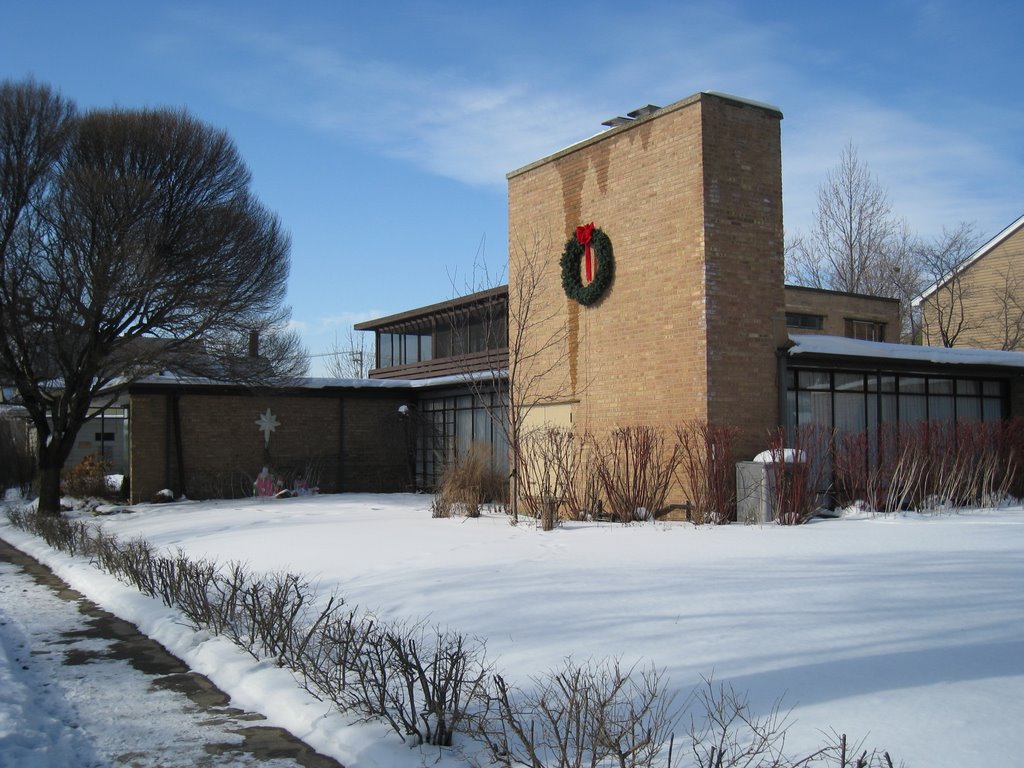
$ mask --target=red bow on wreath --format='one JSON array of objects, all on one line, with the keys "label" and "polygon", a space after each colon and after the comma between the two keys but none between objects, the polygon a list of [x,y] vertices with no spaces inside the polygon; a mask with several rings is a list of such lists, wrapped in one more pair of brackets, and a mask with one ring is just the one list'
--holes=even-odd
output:
[{"label": "red bow on wreath", "polygon": [[592,281],[593,277],[593,270],[591,244],[592,234],[595,227],[592,222],[585,225],[576,227],[576,239],[585,249],[585,278],[588,283]]}]

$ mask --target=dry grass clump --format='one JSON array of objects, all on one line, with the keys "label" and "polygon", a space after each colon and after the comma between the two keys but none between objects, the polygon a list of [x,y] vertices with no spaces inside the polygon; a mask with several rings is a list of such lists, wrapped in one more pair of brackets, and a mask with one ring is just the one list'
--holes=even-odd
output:
[{"label": "dry grass clump", "polygon": [[436,518],[450,517],[454,514],[461,514],[467,517],[479,517],[482,504],[501,501],[505,499],[505,478],[493,465],[490,446],[473,444],[468,452],[458,457],[446,467],[436,490],[431,515]]}]

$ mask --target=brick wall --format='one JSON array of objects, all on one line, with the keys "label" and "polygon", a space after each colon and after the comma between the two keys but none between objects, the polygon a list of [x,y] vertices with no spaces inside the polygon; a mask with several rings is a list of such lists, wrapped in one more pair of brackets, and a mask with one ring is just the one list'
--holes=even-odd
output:
[{"label": "brick wall", "polygon": [[[784,332],[780,114],[773,110],[702,93],[509,174],[510,338],[515,339],[517,316],[534,274],[539,275],[523,358],[540,349],[539,380],[526,380],[533,390],[527,402],[548,399],[573,403],[573,423],[600,433],[619,425],[647,424],[668,428],[687,419],[699,418],[741,426],[740,455],[751,454],[764,445],[766,430],[778,423],[775,350]],[[609,236],[615,251],[615,278],[607,294],[588,308],[567,299],[561,288],[558,262],[565,242],[578,226],[592,221]],[[543,344],[565,326],[566,341],[549,350]]]},{"label": "brick wall", "polygon": [[[397,395],[323,394],[255,394],[238,391],[183,390],[176,395],[164,387],[130,393],[131,461],[132,501],[148,501],[163,487],[193,498],[234,497],[251,493],[251,483],[264,465],[287,478],[312,468],[318,475],[321,492],[403,490],[409,487],[409,437],[405,420],[398,415],[398,407],[409,400]],[[256,422],[268,409],[278,422],[267,443]],[[180,451],[175,426],[175,396],[180,427]],[[184,472],[183,488],[178,463],[179,454]]]}]

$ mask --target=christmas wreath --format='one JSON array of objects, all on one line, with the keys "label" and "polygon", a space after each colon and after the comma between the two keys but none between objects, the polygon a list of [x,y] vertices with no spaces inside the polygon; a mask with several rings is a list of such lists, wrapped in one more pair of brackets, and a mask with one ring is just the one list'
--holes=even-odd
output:
[{"label": "christmas wreath", "polygon": [[[600,229],[591,224],[577,227],[575,236],[567,241],[560,262],[563,289],[568,297],[585,306],[593,304],[600,298],[611,283],[614,271],[613,249],[609,237]],[[584,285],[581,275],[581,262],[584,258],[588,283]],[[592,270],[594,257],[596,260],[596,270]]]}]

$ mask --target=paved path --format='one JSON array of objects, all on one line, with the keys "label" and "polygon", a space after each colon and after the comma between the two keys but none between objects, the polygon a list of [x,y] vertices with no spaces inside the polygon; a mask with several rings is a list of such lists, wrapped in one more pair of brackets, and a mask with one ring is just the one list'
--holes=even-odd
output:
[{"label": "paved path", "polygon": [[42,565],[0,539],[0,699],[0,768],[118,768],[202,768],[217,766],[259,766],[263,768],[341,768],[337,762],[317,753],[285,731],[259,724],[262,716],[231,707],[229,697],[132,625],[103,610],[66,585]]}]

